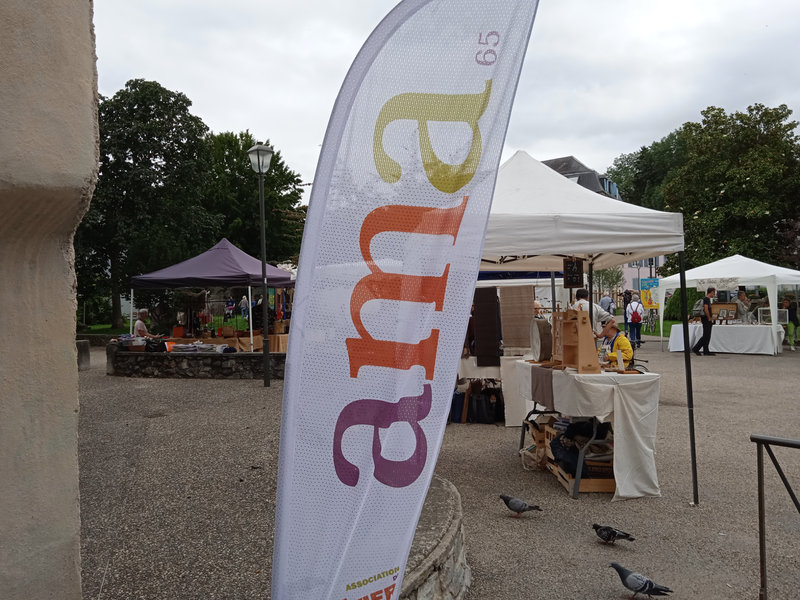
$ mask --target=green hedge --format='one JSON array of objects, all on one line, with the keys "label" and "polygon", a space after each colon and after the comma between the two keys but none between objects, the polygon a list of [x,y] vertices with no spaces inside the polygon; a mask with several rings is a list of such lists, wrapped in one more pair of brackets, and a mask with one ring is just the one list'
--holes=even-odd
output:
[{"label": "green hedge", "polygon": [[[681,321],[681,300],[680,289],[676,289],[672,297],[667,300],[664,313],[664,319],[667,320]],[[699,291],[694,288],[687,288],[687,298],[688,316],[691,316],[691,311],[694,304],[697,300],[705,295],[702,291]]]}]

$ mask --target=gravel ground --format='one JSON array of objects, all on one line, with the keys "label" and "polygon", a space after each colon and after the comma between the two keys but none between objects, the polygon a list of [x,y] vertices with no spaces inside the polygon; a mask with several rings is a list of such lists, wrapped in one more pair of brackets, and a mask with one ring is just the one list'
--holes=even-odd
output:
[{"label": "gravel ground", "polygon": [[[520,427],[448,424],[436,472],[454,483],[462,495],[467,553],[473,577],[469,600],[515,600],[519,598],[619,599],[630,597],[609,565],[613,560],[672,588],[676,598],[751,599],[759,596],[759,568],[756,447],[748,438],[753,433],[800,439],[800,352],[771,356],[721,355],[692,359],[700,504],[693,506],[683,355],[660,351],[658,341],[650,338],[636,356],[649,360],[649,369],[662,374],[656,461],[663,497],[611,502],[609,494],[583,494],[574,501],[548,472],[524,471],[517,455]],[[82,568],[85,599],[268,599],[282,386],[279,380],[266,390],[259,381],[132,379],[105,376],[105,352],[94,350],[91,370],[80,373],[81,414],[79,447],[82,515]],[[797,599],[800,582],[800,517],[769,459],[766,463],[768,586],[770,599]],[[596,539],[591,523],[611,524],[634,534],[636,542],[605,546]],[[776,455],[791,484],[800,494],[800,451],[775,448]],[[512,518],[497,495],[502,491],[542,505],[543,511]]]}]

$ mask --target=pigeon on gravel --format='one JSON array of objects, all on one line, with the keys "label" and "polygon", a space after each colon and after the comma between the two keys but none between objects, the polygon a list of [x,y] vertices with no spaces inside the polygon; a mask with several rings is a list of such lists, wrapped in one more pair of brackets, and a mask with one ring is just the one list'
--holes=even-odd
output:
[{"label": "pigeon on gravel", "polygon": [[539,511],[543,510],[537,505],[531,505],[524,501],[505,494],[501,494],[500,497],[511,511],[516,513],[515,517],[519,517],[521,513],[534,510]]},{"label": "pigeon on gravel", "polygon": [[602,526],[595,523],[592,526],[598,536],[604,543],[609,544],[609,543],[613,544],[618,539],[622,539],[630,541],[634,541],[636,539],[628,533],[609,526]]},{"label": "pigeon on gravel", "polygon": [[641,593],[647,595],[649,599],[653,596],[665,596],[673,593],[670,588],[657,584],[647,577],[641,574],[633,572],[623,567],[616,562],[612,562],[609,566],[614,568],[619,575],[623,585],[628,589],[634,592],[632,599],[636,597],[637,594]]}]

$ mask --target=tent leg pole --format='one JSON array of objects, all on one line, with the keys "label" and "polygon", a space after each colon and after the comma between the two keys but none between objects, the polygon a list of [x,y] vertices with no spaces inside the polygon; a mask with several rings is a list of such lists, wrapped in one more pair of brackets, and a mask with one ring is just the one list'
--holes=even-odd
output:
[{"label": "tent leg pole", "polygon": [[594,322],[594,308],[593,271],[593,262],[590,261],[588,267],[588,275],[589,297],[589,318],[590,324],[592,328],[592,332],[595,333]]},{"label": "tent leg pole", "polygon": [[684,251],[679,251],[681,301],[682,327],[683,331],[684,353],[689,429],[691,460],[693,495],[694,506],[699,504],[696,450],[693,397],[691,363],[691,349],[689,343],[688,314],[688,305],[686,284]]},{"label": "tent leg pole", "polygon": [[250,351],[254,353],[253,323],[252,297],[252,288],[248,285],[248,310],[250,337]]},{"label": "tent leg pole", "polygon": [[[556,312],[556,295],[555,276],[555,272],[551,270],[551,315]],[[552,315],[551,317],[551,324],[552,322]]]},{"label": "tent leg pole", "polygon": [[262,334],[263,340],[262,347],[264,379],[264,387],[270,387],[270,352],[268,336],[268,290],[266,268],[266,225],[265,214],[263,173],[259,170],[260,225],[260,235],[262,278],[261,282],[262,288]]},{"label": "tent leg pole", "polygon": [[129,332],[132,336],[133,332],[133,323],[134,301],[134,291],[132,287],[131,292],[131,307],[129,321]]}]

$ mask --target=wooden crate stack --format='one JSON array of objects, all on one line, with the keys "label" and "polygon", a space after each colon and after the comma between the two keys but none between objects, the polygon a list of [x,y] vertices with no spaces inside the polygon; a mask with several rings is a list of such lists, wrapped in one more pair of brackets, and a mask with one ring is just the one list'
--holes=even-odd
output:
[{"label": "wooden crate stack", "polygon": [[[550,423],[538,423],[538,430],[532,422],[525,422],[536,447],[535,455],[540,457],[543,452],[547,460],[543,462],[545,469],[555,476],[558,481],[571,495],[574,491],[576,482],[574,475],[567,472],[556,463],[550,445],[551,441],[562,432],[553,427],[552,423],[557,419],[551,417]],[[613,462],[586,460],[584,462],[588,471],[587,476],[581,478],[579,492],[614,493],[616,486],[613,470]]]}]

